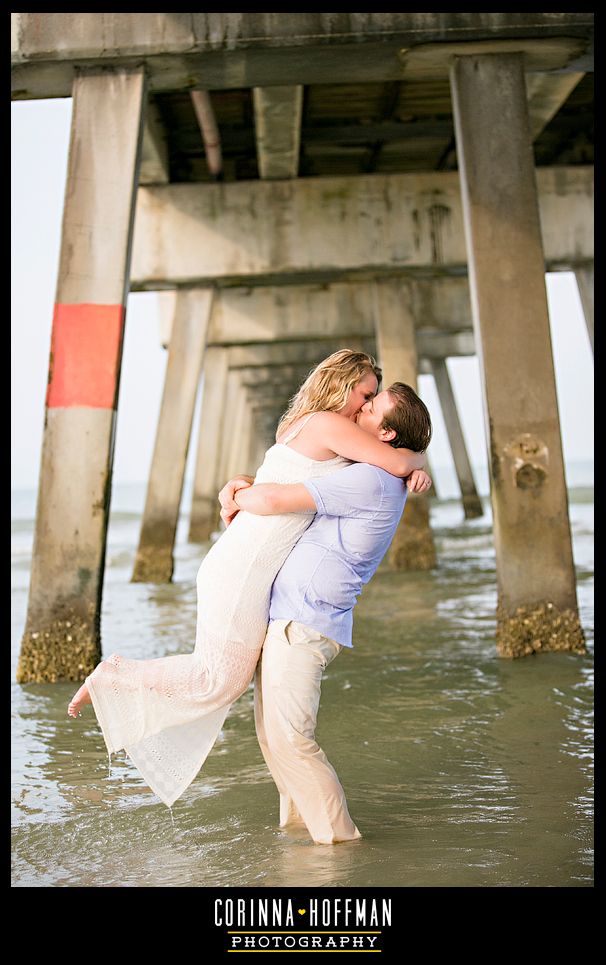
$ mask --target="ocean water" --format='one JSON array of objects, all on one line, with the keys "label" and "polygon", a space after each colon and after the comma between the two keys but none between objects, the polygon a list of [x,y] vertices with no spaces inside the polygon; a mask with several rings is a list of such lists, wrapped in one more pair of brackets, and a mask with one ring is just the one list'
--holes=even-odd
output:
[{"label": "ocean water", "polygon": [[[510,662],[497,657],[495,647],[496,571],[486,479],[478,475],[485,517],[465,522],[453,479],[442,469],[431,515],[439,566],[429,573],[395,573],[381,569],[364,591],[354,614],[354,650],[342,652],[325,673],[317,737],[343,782],[351,812],[363,835],[359,842],[317,847],[305,833],[278,829],[278,797],[258,747],[254,730],[252,688],[234,705],[218,741],[197,778],[170,811],[151,793],[125,755],[114,756],[111,767],[92,707],[74,722],[66,712],[75,684],[18,685],[14,678],[26,613],[35,508],[34,491],[12,493],[12,882],[15,887],[429,887],[587,887],[593,885],[593,474],[590,465],[566,467],[579,607],[588,647],[588,655],[548,654]],[[162,586],[130,583],[145,492],[142,486],[114,486],[102,612],[103,652],[145,658],[192,652],[195,632],[195,574],[208,545],[187,544],[187,513],[178,528],[173,583]]]}]

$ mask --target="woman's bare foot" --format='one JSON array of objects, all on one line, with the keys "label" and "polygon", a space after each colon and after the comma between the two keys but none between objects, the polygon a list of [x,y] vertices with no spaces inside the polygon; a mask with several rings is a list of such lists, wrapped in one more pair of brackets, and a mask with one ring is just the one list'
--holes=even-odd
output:
[{"label": "woman's bare foot", "polygon": [[83,684],[74,696],[68,706],[68,715],[72,717],[77,717],[81,708],[87,704],[92,703],[88,689],[85,683]]}]

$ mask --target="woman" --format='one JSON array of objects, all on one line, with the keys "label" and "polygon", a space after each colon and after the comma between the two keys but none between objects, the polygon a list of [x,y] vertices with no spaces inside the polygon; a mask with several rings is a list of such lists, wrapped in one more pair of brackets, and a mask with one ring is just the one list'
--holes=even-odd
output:
[{"label": "woman", "polygon": [[[253,676],[267,628],[271,583],[297,540],[312,520],[311,514],[262,516],[240,513],[204,557],[197,576],[197,629],[194,653],[151,660],[131,660],[114,654],[99,664],[69,704],[68,715],[75,717],[83,705],[92,701],[109,754],[123,748],[154,792],[170,807],[194,779],[212,747],[228,713],[229,707],[247,688]],[[319,364],[301,387],[278,426],[277,441],[267,452],[254,481],[292,483],[327,474],[353,461],[366,461],[403,478],[424,465],[423,455],[386,446],[355,425],[355,417],[365,402],[376,394],[381,373],[372,356],[342,349]]]}]

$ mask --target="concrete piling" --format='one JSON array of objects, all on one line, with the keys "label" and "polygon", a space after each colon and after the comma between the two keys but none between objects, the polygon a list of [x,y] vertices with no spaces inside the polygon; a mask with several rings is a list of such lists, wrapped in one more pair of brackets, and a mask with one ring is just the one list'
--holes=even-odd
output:
[{"label": "concrete piling", "polygon": [[28,610],[17,674],[19,683],[85,679],[100,660],[100,615],[117,407],[136,190],[138,180],[147,82],[142,68],[130,70],[77,71],[73,83],[73,109],[56,300],[53,322],[44,432]]},{"label": "concrete piling", "polygon": [[592,351],[594,354],[594,267],[592,262],[590,265],[575,267],[575,276],[583,309],[587,329]]},{"label": "concrete piling", "polygon": [[228,350],[220,346],[207,346],[204,358],[202,395],[189,532],[189,542],[204,542],[210,539],[211,533],[217,529],[219,509],[216,486],[218,475],[217,469],[223,429],[224,413],[228,367]]},{"label": "concrete piling", "polygon": [[263,399],[259,400],[255,390],[249,390],[252,417],[255,425],[255,432],[252,437],[248,463],[251,468],[251,473],[255,472],[262,463],[266,452],[275,442],[275,434],[278,422],[286,406],[276,406],[276,402]]},{"label": "concrete piling", "polygon": [[[230,478],[229,472],[232,461],[232,453],[234,449],[234,437],[242,415],[242,409],[246,402],[245,393],[241,385],[238,370],[230,369],[227,377],[224,407],[224,418],[217,463],[217,474],[215,478],[215,500],[217,493]],[[246,472],[245,468],[238,466],[233,473]]]},{"label": "concrete piling", "polygon": [[177,293],[164,388],[139,543],[131,582],[165,583],[171,581],[173,570],[173,552],[196,397],[200,376],[212,301],[212,289],[204,293],[183,291]]},{"label": "concrete piling", "polygon": [[462,498],[465,519],[477,518],[483,516],[483,508],[476,486],[457,409],[453,390],[445,359],[429,359],[438,394],[450,444]]},{"label": "concrete piling", "polygon": [[293,86],[253,87],[253,97],[258,165],[260,177],[266,179],[296,178],[298,172],[303,98],[303,85]]},{"label": "concrete piling", "polygon": [[440,499],[435,472],[430,459],[428,457],[426,464],[426,470],[432,480],[432,485],[427,495],[427,497],[430,503]]},{"label": "concrete piling", "polygon": [[473,320],[483,379],[498,586],[497,651],[501,656],[514,657],[549,650],[584,651],[584,638],[578,616],[575,579],[544,274],[545,269],[526,96],[522,53],[457,56],[450,71],[468,260]]},{"label": "concrete piling", "polygon": [[[375,322],[379,361],[383,371],[382,389],[397,381],[403,381],[417,391],[418,358],[415,339],[414,322],[407,284],[400,282],[393,283],[383,282],[374,286]],[[429,570],[437,565],[435,547],[430,525],[428,499],[425,495],[409,494],[402,519],[393,539],[388,555],[389,563],[397,570]]]},{"label": "concrete piling", "polygon": [[229,429],[229,434],[226,439],[224,470],[224,482],[241,472],[248,473],[249,467],[243,467],[244,453],[243,439],[246,434],[247,413],[248,409],[247,394],[241,383],[240,375],[236,375],[237,384],[236,397],[232,415],[233,420]]}]

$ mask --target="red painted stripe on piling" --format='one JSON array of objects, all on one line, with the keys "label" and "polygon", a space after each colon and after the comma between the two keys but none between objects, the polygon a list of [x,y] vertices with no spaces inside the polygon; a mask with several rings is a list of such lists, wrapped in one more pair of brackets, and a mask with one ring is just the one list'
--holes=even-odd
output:
[{"label": "red painted stripe on piling", "polygon": [[46,404],[49,408],[78,406],[100,408],[113,408],[115,399],[124,319],[124,305],[76,304],[55,304],[51,343],[51,356]]}]

